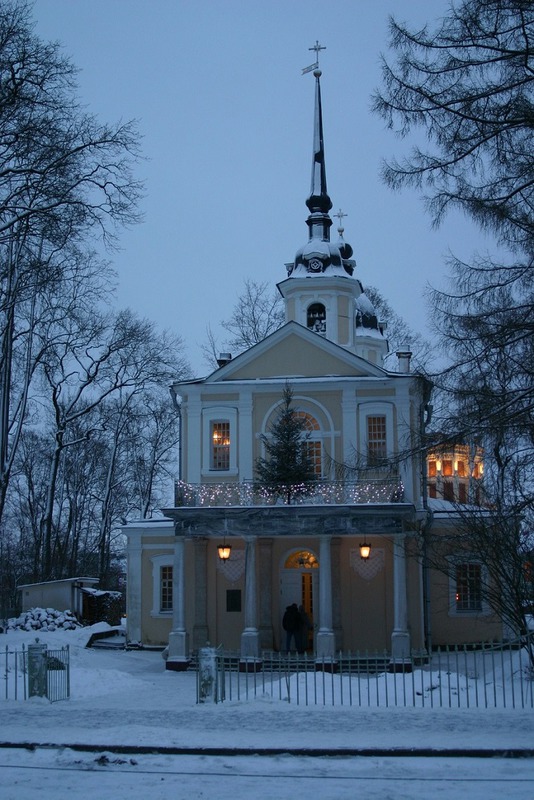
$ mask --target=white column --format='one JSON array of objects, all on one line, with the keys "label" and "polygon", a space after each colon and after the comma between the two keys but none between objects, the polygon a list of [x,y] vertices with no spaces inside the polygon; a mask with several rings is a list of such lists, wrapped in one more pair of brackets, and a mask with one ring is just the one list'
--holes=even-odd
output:
[{"label": "white column", "polygon": [[406,457],[412,446],[411,438],[412,434],[411,428],[412,422],[410,413],[411,407],[408,381],[397,389],[397,417],[398,439],[398,448],[400,453],[406,455],[401,460],[399,466],[399,475],[404,487],[404,498],[406,502],[414,502],[419,503],[419,496],[420,492],[414,490],[414,486],[418,486],[419,476],[414,474],[414,464],[419,464],[418,459],[411,458]]},{"label": "white column", "polygon": [[[201,483],[201,463],[202,449],[200,445],[202,440],[201,423],[201,406],[200,397],[190,397],[187,402],[186,408],[187,418],[187,436],[182,443],[182,452],[186,454],[185,465],[185,480],[190,483]],[[184,419],[182,419],[182,432],[184,429]],[[181,412],[184,413],[184,407]]]},{"label": "white column", "polygon": [[249,659],[260,660],[260,646],[259,633],[257,623],[257,590],[256,567],[256,537],[248,536],[244,538],[246,543],[245,560],[245,627],[241,636],[241,659]]},{"label": "white column", "polygon": [[194,564],[195,584],[194,607],[193,648],[198,649],[205,646],[209,637],[207,618],[207,551],[208,539],[199,537],[194,539]]},{"label": "white column", "polygon": [[319,578],[319,628],[316,641],[316,656],[320,659],[333,659],[335,655],[335,638],[332,621],[332,577],[331,554],[331,536],[320,536]]},{"label": "white column", "polygon": [[358,451],[357,432],[357,407],[356,398],[354,390],[344,389],[342,397],[342,439],[343,453],[342,455],[344,463],[349,463],[354,457],[354,453]]},{"label": "white column", "polygon": [[258,619],[260,636],[260,643],[262,648],[269,649],[273,648],[272,592],[273,592],[272,563],[273,538],[263,538],[258,541],[259,553],[259,615]]},{"label": "white column", "polygon": [[252,426],[252,414],[253,408],[251,391],[241,391],[238,412],[238,424],[239,428],[238,443],[238,467],[240,480],[252,480],[254,474],[253,451],[255,441]]},{"label": "white column", "polygon": [[405,535],[403,534],[395,537],[394,541],[393,564],[394,596],[394,628],[392,634],[392,664],[401,664],[410,660],[410,635],[408,629],[407,592]]},{"label": "white column", "polygon": [[130,642],[141,642],[142,633],[141,628],[141,608],[142,588],[141,584],[142,568],[142,552],[141,533],[137,534],[128,534],[127,558],[128,562],[127,603],[127,640]]},{"label": "white column", "polygon": [[186,631],[185,620],[185,536],[177,534],[175,538],[173,569],[173,627],[169,637],[169,651],[165,668],[178,671],[187,669],[189,661],[189,648],[188,635]]}]

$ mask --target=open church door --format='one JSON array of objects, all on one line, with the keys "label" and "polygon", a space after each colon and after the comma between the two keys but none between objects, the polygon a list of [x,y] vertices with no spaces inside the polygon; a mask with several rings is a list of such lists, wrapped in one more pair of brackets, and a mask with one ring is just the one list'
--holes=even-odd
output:
[{"label": "open church door", "polygon": [[310,627],[305,633],[304,649],[313,651],[314,647],[313,635],[315,622],[319,620],[319,587],[318,582],[319,564],[314,553],[308,550],[299,550],[288,554],[282,567],[280,579],[280,650],[285,651],[286,645],[286,633],[283,629],[282,624],[283,615],[287,607],[293,603],[303,606],[309,622]]}]

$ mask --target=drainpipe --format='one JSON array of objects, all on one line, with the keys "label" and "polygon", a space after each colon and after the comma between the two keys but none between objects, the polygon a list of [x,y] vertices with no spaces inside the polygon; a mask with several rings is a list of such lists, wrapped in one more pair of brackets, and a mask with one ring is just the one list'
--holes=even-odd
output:
[{"label": "drainpipe", "polygon": [[432,651],[431,601],[430,596],[430,584],[428,550],[428,539],[433,520],[432,512],[428,505],[428,493],[425,428],[430,422],[433,407],[427,402],[421,406],[420,427],[420,433],[425,446],[421,448],[421,471],[422,503],[425,515],[420,527],[422,539],[422,558],[423,622],[425,646],[429,656]]},{"label": "drainpipe", "polygon": [[178,414],[179,428],[179,439],[178,462],[178,472],[177,477],[178,481],[181,481],[182,475],[182,404],[173,386],[170,386],[169,390],[172,398],[173,405]]}]

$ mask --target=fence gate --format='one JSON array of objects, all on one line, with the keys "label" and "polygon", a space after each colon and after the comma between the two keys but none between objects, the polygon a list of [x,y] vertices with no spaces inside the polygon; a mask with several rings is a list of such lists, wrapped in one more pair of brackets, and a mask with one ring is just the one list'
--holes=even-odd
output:
[{"label": "fence gate", "polygon": [[0,678],[4,684],[4,688],[0,696],[7,700],[15,700],[38,696],[45,697],[52,702],[68,699],[70,695],[70,654],[68,645],[62,648],[52,650],[47,648],[46,644],[37,642],[26,647],[23,644],[21,650],[12,650],[7,646],[1,656]]}]

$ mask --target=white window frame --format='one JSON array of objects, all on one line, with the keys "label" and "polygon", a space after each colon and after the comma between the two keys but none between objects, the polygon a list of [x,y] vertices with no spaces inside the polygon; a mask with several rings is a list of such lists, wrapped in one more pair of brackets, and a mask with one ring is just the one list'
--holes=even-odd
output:
[{"label": "white window frame", "polygon": [[449,616],[459,618],[472,618],[491,614],[491,609],[484,597],[483,591],[481,594],[481,607],[478,609],[458,609],[457,606],[456,596],[457,592],[456,567],[463,564],[471,564],[480,566],[481,570],[481,585],[484,586],[488,580],[488,574],[487,569],[479,559],[467,555],[449,558]]},{"label": "white window frame", "polygon": [[[312,431],[309,437],[303,436],[302,441],[316,442],[320,444],[321,466],[321,475],[317,478],[324,479],[328,477],[325,473],[325,455],[329,447],[331,452],[335,452],[335,437],[340,434],[334,430],[332,418],[327,408],[316,400],[310,398],[303,395],[293,395],[293,404],[296,411],[305,413],[314,418],[319,426],[318,430]],[[283,401],[277,400],[268,410],[264,417],[260,433],[256,434],[257,439],[263,436],[270,437],[270,426],[280,411]],[[266,453],[263,441],[261,447],[261,454],[265,459]]]},{"label": "white window frame", "polygon": [[[368,417],[374,417],[381,416],[385,417],[386,425],[386,458],[392,458],[395,452],[394,443],[394,428],[393,419],[394,407],[393,403],[387,402],[368,402],[358,404],[359,428],[359,447],[362,459],[364,460],[365,467],[367,467],[368,451]],[[374,469],[371,465],[370,469]]]},{"label": "white window frame", "polygon": [[161,568],[169,566],[174,567],[174,555],[171,553],[167,554],[163,554],[151,557],[152,569],[152,585],[153,589],[152,598],[152,609],[150,613],[151,617],[164,618],[172,618],[173,613],[173,609],[163,611],[161,608]]},{"label": "white window frame", "polygon": [[[234,476],[238,474],[237,457],[237,439],[238,435],[237,418],[237,409],[233,407],[221,406],[211,406],[203,409],[202,416],[202,437],[203,441],[202,450],[202,467],[201,472],[202,476],[221,476],[221,478],[229,476]],[[230,434],[229,461],[229,469],[222,470],[213,468],[212,453],[212,424],[216,422],[229,422]]]}]

